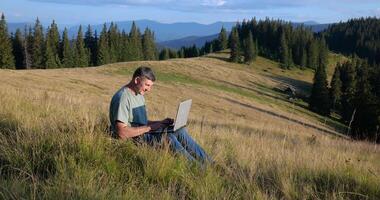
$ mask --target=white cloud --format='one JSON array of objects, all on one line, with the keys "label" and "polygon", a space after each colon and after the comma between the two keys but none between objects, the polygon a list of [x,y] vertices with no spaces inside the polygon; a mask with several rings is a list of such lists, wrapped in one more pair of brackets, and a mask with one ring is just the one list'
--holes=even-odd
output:
[{"label": "white cloud", "polygon": [[201,4],[201,5],[206,6],[211,6],[215,7],[222,6],[226,4],[226,1],[222,0],[203,0]]}]

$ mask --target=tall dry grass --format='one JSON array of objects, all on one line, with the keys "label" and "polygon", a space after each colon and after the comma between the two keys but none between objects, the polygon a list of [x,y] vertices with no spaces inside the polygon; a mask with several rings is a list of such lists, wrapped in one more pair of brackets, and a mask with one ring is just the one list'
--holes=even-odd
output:
[{"label": "tall dry grass", "polygon": [[[167,148],[155,149],[146,146],[138,147],[129,141],[125,142],[111,139],[107,133],[108,121],[107,104],[103,100],[83,98],[75,94],[38,90],[32,90],[28,87],[23,88],[0,85],[0,199],[177,199],[361,199],[380,199],[380,150],[374,145],[363,142],[354,142],[327,136],[317,136],[306,133],[294,133],[294,127],[290,126],[280,129],[276,127],[277,121],[268,119],[258,124],[241,119],[236,121],[212,120],[205,119],[200,115],[193,117],[189,125],[189,129],[192,135],[216,161],[216,164],[204,169],[170,153]],[[158,109],[151,117],[156,118],[166,114]],[[298,129],[303,132],[308,129]]]},{"label": "tall dry grass", "polygon": [[[0,70],[0,199],[190,199],[380,199],[380,149],[371,143],[350,141],[325,134],[302,124],[311,124],[327,130],[332,130],[316,116],[300,106],[289,103],[279,94],[271,90],[278,84],[274,77],[282,75],[294,81],[302,80],[305,85],[312,77],[309,71],[291,71],[284,73],[276,67],[276,63],[260,58],[250,67],[224,62],[219,59],[196,58],[154,62],[134,62],[113,64],[97,68],[17,71]],[[152,66],[159,77],[154,89],[146,98],[150,119],[156,119],[174,115],[176,105],[181,98],[193,98],[193,104],[188,128],[191,134],[215,160],[215,164],[205,169],[170,153],[167,148],[155,149],[145,146],[136,146],[130,141],[125,142],[111,139],[107,133],[109,101],[113,93],[127,81],[136,66],[141,64]],[[295,123],[288,119],[293,119],[302,123]],[[271,112],[284,117],[274,116]]]}]

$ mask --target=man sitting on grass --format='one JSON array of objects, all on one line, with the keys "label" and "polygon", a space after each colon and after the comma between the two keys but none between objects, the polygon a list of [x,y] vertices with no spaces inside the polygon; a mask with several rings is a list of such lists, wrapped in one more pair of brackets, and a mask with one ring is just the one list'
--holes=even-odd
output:
[{"label": "man sitting on grass", "polygon": [[111,125],[112,136],[116,138],[123,139],[131,138],[138,143],[146,143],[150,145],[161,144],[165,141],[169,142],[170,149],[177,153],[184,155],[189,160],[193,161],[197,159],[204,163],[212,160],[205,152],[189,135],[186,129],[182,128],[176,131],[168,130],[167,134],[164,134],[166,128],[173,123],[173,119],[167,118],[161,121],[148,121],[146,112],[144,95],[151,90],[155,80],[155,76],[152,70],[148,67],[141,66],[135,70],[131,81],[116,92],[112,98],[110,106],[109,114]]}]

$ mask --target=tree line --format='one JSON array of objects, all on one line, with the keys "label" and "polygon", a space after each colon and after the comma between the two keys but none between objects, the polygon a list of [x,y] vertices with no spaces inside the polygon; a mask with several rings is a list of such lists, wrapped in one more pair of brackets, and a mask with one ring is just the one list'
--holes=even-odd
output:
[{"label": "tree line", "polygon": [[116,24],[111,23],[108,28],[105,23],[99,35],[95,30],[94,32],[89,24],[84,34],[80,25],[76,37],[72,39],[69,38],[67,29],[65,28],[61,37],[57,25],[54,20],[49,27],[45,30],[38,19],[38,17],[33,27],[27,27],[22,31],[18,29],[9,36],[4,15],[2,15],[0,22],[0,68],[21,69],[42,69],[66,67],[79,67],[94,66],[117,62],[141,60],[157,60],[158,56],[153,32],[147,27],[142,35],[134,22],[129,33],[119,30]]},{"label": "tree line", "polygon": [[328,87],[325,68],[318,68],[315,74],[313,87],[310,99],[310,109],[323,115],[329,115],[331,111],[333,111],[340,114],[342,122],[349,126],[347,133],[356,139],[364,139],[372,141],[380,142],[379,134],[380,118],[380,68],[377,66],[368,64],[368,61],[357,57],[352,57],[351,59],[342,63],[337,63],[333,76],[330,83],[330,87]]},{"label": "tree line", "polygon": [[327,62],[328,49],[323,38],[315,37],[311,29],[300,26],[294,29],[291,23],[280,20],[273,20],[267,19],[258,21],[254,18],[250,20],[244,20],[233,27],[229,36],[229,46],[231,49],[231,54],[230,58],[232,62],[250,62],[258,55],[280,62],[282,67],[286,69],[293,67],[317,69],[318,66]]},{"label": "tree line", "polygon": [[342,22],[330,25],[327,30],[323,32],[330,49],[334,51],[339,52],[348,56],[354,54],[361,58],[368,60],[369,64],[380,64],[380,19],[373,17],[369,17],[367,18],[363,18],[351,19],[346,22]]},{"label": "tree line", "polygon": [[349,56],[350,60],[337,64],[329,87],[327,82],[326,71],[324,67],[317,68],[315,75],[309,106],[311,110],[327,116],[332,112],[338,113],[341,117],[342,122],[349,127],[347,133],[357,139],[364,139],[377,142],[379,143],[380,113],[380,47],[380,20],[375,18],[359,18],[331,25],[326,31],[319,34],[325,38],[328,45],[332,50]]}]

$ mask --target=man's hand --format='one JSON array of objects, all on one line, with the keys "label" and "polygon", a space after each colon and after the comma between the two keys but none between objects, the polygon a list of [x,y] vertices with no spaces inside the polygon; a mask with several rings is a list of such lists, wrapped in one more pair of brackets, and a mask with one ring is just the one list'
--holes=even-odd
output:
[{"label": "man's hand", "polygon": [[156,121],[158,122],[153,122],[149,124],[149,126],[151,129],[152,130],[157,130],[157,129],[166,127],[167,126],[163,123],[161,122],[163,121]]},{"label": "man's hand", "polygon": [[167,118],[163,120],[162,119],[161,123],[167,125],[165,126],[172,125],[174,122],[175,121],[171,118]]}]

